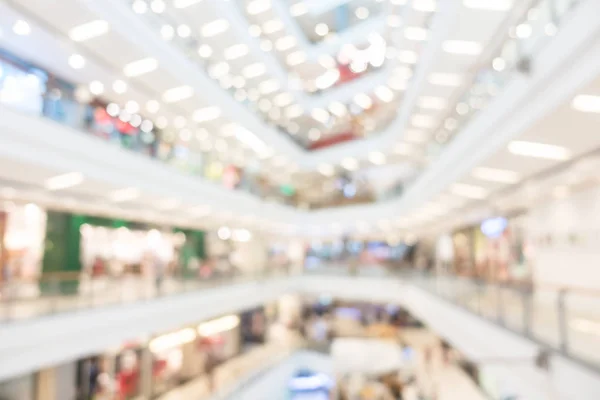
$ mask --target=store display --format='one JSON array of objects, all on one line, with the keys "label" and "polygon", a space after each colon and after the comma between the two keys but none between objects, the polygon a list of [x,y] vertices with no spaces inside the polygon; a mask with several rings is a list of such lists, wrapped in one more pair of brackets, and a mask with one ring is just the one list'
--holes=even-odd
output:
[{"label": "store display", "polygon": [[8,106],[19,111],[36,115],[41,115],[43,110],[43,94],[46,90],[46,85],[47,75],[41,71],[4,52],[0,51],[0,103]]}]

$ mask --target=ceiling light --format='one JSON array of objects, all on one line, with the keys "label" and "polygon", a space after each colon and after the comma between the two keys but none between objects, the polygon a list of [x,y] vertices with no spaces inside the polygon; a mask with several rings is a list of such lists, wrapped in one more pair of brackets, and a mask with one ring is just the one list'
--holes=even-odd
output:
[{"label": "ceiling light", "polygon": [[389,79],[387,83],[390,88],[394,90],[401,91],[406,90],[408,82],[408,79],[402,77],[394,76]]},{"label": "ceiling light", "polygon": [[273,19],[268,21],[264,23],[262,29],[265,34],[272,34],[277,32],[281,30],[283,30],[284,26],[283,22],[280,20]]},{"label": "ceiling light", "polygon": [[335,172],[335,170],[333,166],[328,164],[322,164],[318,166],[318,170],[322,175],[329,176],[333,176]]},{"label": "ceiling light", "polygon": [[[210,66],[208,70],[209,74],[213,79],[217,79],[228,78],[228,74],[230,70],[230,65],[226,62],[220,62]],[[223,86],[230,87],[230,85],[225,85]]]},{"label": "ceiling light", "polygon": [[447,101],[445,98],[429,96],[424,96],[419,98],[417,103],[419,107],[424,109],[439,110],[444,110],[447,106]]},{"label": "ceiling light", "polygon": [[515,33],[517,37],[523,39],[528,38],[532,35],[533,31],[532,25],[524,23],[518,25],[515,30]]},{"label": "ceiling light", "polygon": [[173,6],[176,8],[181,9],[186,8],[201,2],[203,0],[174,0],[173,2]]},{"label": "ceiling light", "polygon": [[154,114],[158,112],[160,108],[160,104],[158,101],[154,100],[149,100],[146,104],[146,109],[149,113]]},{"label": "ceiling light", "polygon": [[340,71],[336,68],[328,70],[327,71],[315,79],[315,84],[318,89],[323,90],[328,88],[332,86],[339,80],[340,76]]},{"label": "ceiling light", "polygon": [[280,51],[286,51],[294,47],[297,43],[297,42],[294,36],[290,35],[286,35],[276,40],[275,45],[276,49]]},{"label": "ceiling light", "polygon": [[387,103],[391,102],[394,98],[394,94],[390,89],[390,88],[386,86],[380,85],[375,90],[375,95],[382,101],[386,103]]},{"label": "ceiling light", "polygon": [[174,37],[175,33],[175,29],[170,25],[163,25],[161,28],[160,32],[161,36],[164,40],[170,40]]},{"label": "ceiling light", "polygon": [[359,106],[364,109],[368,109],[372,106],[372,102],[371,97],[364,93],[360,93],[353,97],[354,102]]},{"label": "ceiling light", "polygon": [[333,101],[335,102],[330,103],[328,107],[329,111],[333,114],[338,117],[342,117],[346,115],[347,114],[347,110],[346,106],[342,103],[338,101]]},{"label": "ceiling light", "polygon": [[240,89],[244,87],[246,83],[246,81],[244,77],[240,76],[235,76],[232,81],[233,85],[235,88]]},{"label": "ceiling light", "polygon": [[133,114],[138,113],[140,108],[138,103],[137,102],[133,100],[128,100],[125,106],[125,109],[128,113]]},{"label": "ceiling light", "polygon": [[328,25],[324,23],[318,23],[315,27],[315,33],[320,36],[322,37],[327,35],[328,34],[330,30]]},{"label": "ceiling light", "polygon": [[141,125],[142,121],[142,119],[140,115],[136,114],[133,115],[132,114],[128,123],[134,127],[138,127]]},{"label": "ceiling light", "polygon": [[412,6],[415,10],[425,12],[435,12],[437,8],[437,5],[435,0],[414,0]]},{"label": "ceiling light", "polygon": [[513,0],[463,0],[463,5],[468,8],[485,10],[496,11],[506,11],[512,8]]},{"label": "ceiling light", "polygon": [[184,24],[182,24],[177,27],[177,32],[178,36],[182,38],[186,38],[190,37],[192,33],[191,29],[188,25]]},{"label": "ceiling light", "polygon": [[185,85],[169,89],[163,93],[162,98],[164,102],[169,103],[173,103],[181,101],[190,98],[194,95],[194,89],[190,86]]},{"label": "ceiling light", "polygon": [[256,63],[246,66],[243,70],[243,74],[246,78],[250,79],[258,77],[266,73],[266,68],[264,64],[260,63]]},{"label": "ceiling light", "polygon": [[124,202],[133,200],[139,197],[141,194],[139,189],[132,187],[123,189],[117,190],[113,192],[109,195],[110,199],[114,202]]},{"label": "ceiling light", "polygon": [[267,112],[271,109],[272,105],[271,101],[265,98],[262,98],[258,103],[259,110],[266,113]]},{"label": "ceiling light", "polygon": [[278,81],[275,79],[270,79],[259,83],[258,88],[261,94],[266,95],[273,93],[280,89],[280,85]]},{"label": "ceiling light", "polygon": [[319,108],[315,108],[311,110],[311,117],[317,121],[322,123],[325,124],[329,121],[330,115],[325,109]]},{"label": "ceiling light", "polygon": [[455,74],[445,73],[432,73],[429,77],[429,82],[432,84],[441,86],[456,87],[462,85],[462,79],[459,75]]},{"label": "ceiling light", "polygon": [[296,17],[301,16],[307,13],[308,12],[308,8],[306,4],[302,1],[300,1],[290,7],[290,12],[292,16]]},{"label": "ceiling light", "polygon": [[416,41],[422,41],[427,40],[428,36],[428,32],[426,29],[419,27],[414,27],[409,26],[404,28],[404,35],[406,39]]},{"label": "ceiling light", "polygon": [[82,56],[78,54],[74,54],[69,57],[68,62],[69,66],[74,69],[82,69],[85,65],[85,58]]},{"label": "ceiling light", "polygon": [[247,5],[246,9],[249,15],[257,15],[265,12],[269,10],[271,6],[271,1],[269,0],[253,0]]},{"label": "ceiling light", "polygon": [[266,155],[269,151],[269,149],[263,141],[252,132],[245,128],[241,126],[237,125],[235,131],[235,135],[236,139],[247,146],[260,155]]},{"label": "ceiling light", "polygon": [[287,118],[292,119],[297,118],[303,115],[304,114],[304,110],[300,105],[296,104],[290,106],[285,109],[285,114]]},{"label": "ceiling light", "polygon": [[416,64],[418,60],[418,55],[416,52],[408,50],[404,50],[406,51],[402,51],[399,53],[397,58],[400,62],[408,64]]},{"label": "ceiling light", "polygon": [[198,54],[203,58],[208,58],[213,54],[213,50],[212,49],[209,45],[205,44],[202,44],[198,49]]},{"label": "ceiling light", "polygon": [[229,27],[229,22],[225,19],[218,19],[206,24],[201,28],[201,32],[202,36],[207,37],[212,37],[222,33],[226,31]]},{"label": "ceiling light", "polygon": [[433,117],[426,115],[416,114],[418,115],[414,115],[411,119],[411,122],[414,127],[427,129],[432,128],[435,126],[435,120]]},{"label": "ceiling light", "polygon": [[358,19],[363,20],[369,17],[369,13],[370,15],[368,8],[362,6],[355,9],[355,15]]},{"label": "ceiling light", "polygon": [[204,107],[206,108],[199,109],[194,112],[193,117],[194,121],[201,123],[201,122],[205,122],[215,120],[221,116],[221,109],[216,106]]},{"label": "ceiling light", "polygon": [[517,183],[521,179],[519,174],[516,172],[508,170],[499,169],[483,167],[479,167],[474,169],[471,174],[475,178],[486,181],[495,182],[500,183],[513,184]]},{"label": "ceiling light", "polygon": [[503,58],[499,57],[495,57],[492,63],[493,69],[499,72],[503,71],[506,67],[506,62]]},{"label": "ceiling light", "polygon": [[120,108],[117,104],[113,103],[109,103],[106,107],[106,110],[109,115],[113,117],[114,117],[118,116],[120,112]]},{"label": "ceiling light", "polygon": [[83,182],[84,178],[83,174],[79,172],[72,172],[53,177],[46,180],[44,184],[47,190],[54,191],[66,189],[80,184]]},{"label": "ceiling light", "polygon": [[386,156],[384,153],[380,152],[369,152],[368,157],[369,161],[373,163],[373,164],[380,165],[385,164],[386,160]]},{"label": "ceiling light", "polygon": [[107,21],[101,20],[95,20],[80,25],[73,28],[69,31],[69,36],[73,41],[77,42],[81,42],[106,34],[109,30],[109,25]]},{"label": "ceiling light", "polygon": [[575,110],[583,112],[592,113],[600,113],[600,96],[592,95],[577,95],[572,101],[571,105]]},{"label": "ceiling light", "polygon": [[305,62],[307,58],[306,53],[302,51],[299,50],[292,53],[287,56],[286,59],[287,64],[291,66],[296,66]]},{"label": "ceiling light", "polygon": [[359,165],[358,161],[354,158],[349,157],[345,158],[341,161],[342,168],[343,166],[345,169],[353,171],[358,169]]},{"label": "ceiling light", "polygon": [[397,15],[388,15],[388,17],[386,19],[388,26],[392,27],[393,28],[397,28],[401,26],[402,24],[402,18]]},{"label": "ceiling light", "polygon": [[143,0],[135,0],[132,4],[132,10],[137,14],[143,14],[147,12],[148,8],[147,3]]},{"label": "ceiling light", "polygon": [[249,51],[248,46],[242,43],[240,43],[229,47],[224,50],[224,55],[225,59],[230,61],[233,60],[240,58],[248,54]]},{"label": "ceiling light", "polygon": [[571,155],[570,151],[564,147],[553,145],[534,142],[520,141],[513,141],[508,144],[508,149],[512,154],[545,159],[563,161],[569,159]]},{"label": "ceiling light", "polygon": [[309,140],[313,141],[317,141],[318,140],[321,138],[321,132],[319,129],[315,128],[311,128],[308,133],[308,136]]},{"label": "ceiling light", "polygon": [[149,120],[144,120],[141,124],[140,128],[142,131],[147,133],[152,131],[154,127],[154,124]]},{"label": "ceiling light", "polygon": [[413,149],[409,144],[405,143],[399,143],[394,146],[393,152],[397,154],[404,155],[408,155],[412,153]]},{"label": "ceiling light", "polygon": [[471,41],[453,40],[444,41],[442,46],[444,51],[448,53],[454,54],[465,55],[478,55],[482,52],[482,47],[480,43],[475,42]]},{"label": "ceiling light", "polygon": [[163,0],[152,0],[150,4],[150,7],[153,12],[157,14],[160,14],[164,12],[166,8],[166,4],[165,3]]},{"label": "ceiling light", "polygon": [[136,77],[153,71],[157,69],[158,63],[156,59],[152,58],[146,58],[139,60],[126,64],[123,69],[124,74],[128,77]]},{"label": "ceiling light", "polygon": [[274,97],[273,101],[276,106],[281,107],[285,107],[289,105],[293,102],[293,96],[288,92],[283,92]]},{"label": "ceiling light", "polygon": [[456,195],[469,198],[478,200],[486,198],[488,194],[485,189],[477,186],[459,183],[455,183],[450,187],[450,192]]},{"label": "ceiling light", "polygon": [[98,81],[91,81],[89,85],[89,89],[90,93],[96,96],[100,95],[104,93],[104,85],[102,82]]},{"label": "ceiling light", "polygon": [[22,36],[26,36],[30,34],[31,32],[31,28],[28,22],[23,20],[17,20],[13,25],[12,29],[15,34]]}]

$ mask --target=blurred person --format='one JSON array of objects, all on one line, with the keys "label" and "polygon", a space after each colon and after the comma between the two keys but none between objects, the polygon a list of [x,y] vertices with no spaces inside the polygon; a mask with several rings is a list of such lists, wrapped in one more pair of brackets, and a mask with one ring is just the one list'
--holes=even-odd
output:
[{"label": "blurred person", "polygon": [[157,293],[161,293],[162,284],[164,279],[165,271],[165,266],[162,260],[157,256],[155,256],[154,262],[155,284],[155,288]]}]

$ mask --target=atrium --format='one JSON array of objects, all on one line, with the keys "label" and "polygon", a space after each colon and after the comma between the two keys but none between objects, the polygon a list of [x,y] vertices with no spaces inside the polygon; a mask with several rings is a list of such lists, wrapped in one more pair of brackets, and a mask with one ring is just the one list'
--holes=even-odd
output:
[{"label": "atrium", "polygon": [[600,134],[600,0],[0,0],[0,400],[226,399],[291,399],[598,400],[600,395]]}]

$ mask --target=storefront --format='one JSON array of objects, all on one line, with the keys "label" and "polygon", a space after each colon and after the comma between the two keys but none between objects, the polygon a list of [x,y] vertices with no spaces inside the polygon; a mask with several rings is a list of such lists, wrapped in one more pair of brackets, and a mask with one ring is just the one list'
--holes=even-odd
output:
[{"label": "storefront", "polygon": [[46,82],[48,78],[47,74],[31,65],[1,50],[0,51],[0,103],[14,109],[19,111],[36,115],[41,115],[44,107],[43,95],[46,91]]},{"label": "storefront", "polygon": [[6,202],[0,211],[0,265],[2,272],[0,281],[19,283],[20,296],[27,295],[23,290],[27,291],[31,295],[37,294],[37,282],[41,274],[42,257],[43,257],[47,215],[45,211],[33,203],[22,205]]}]

